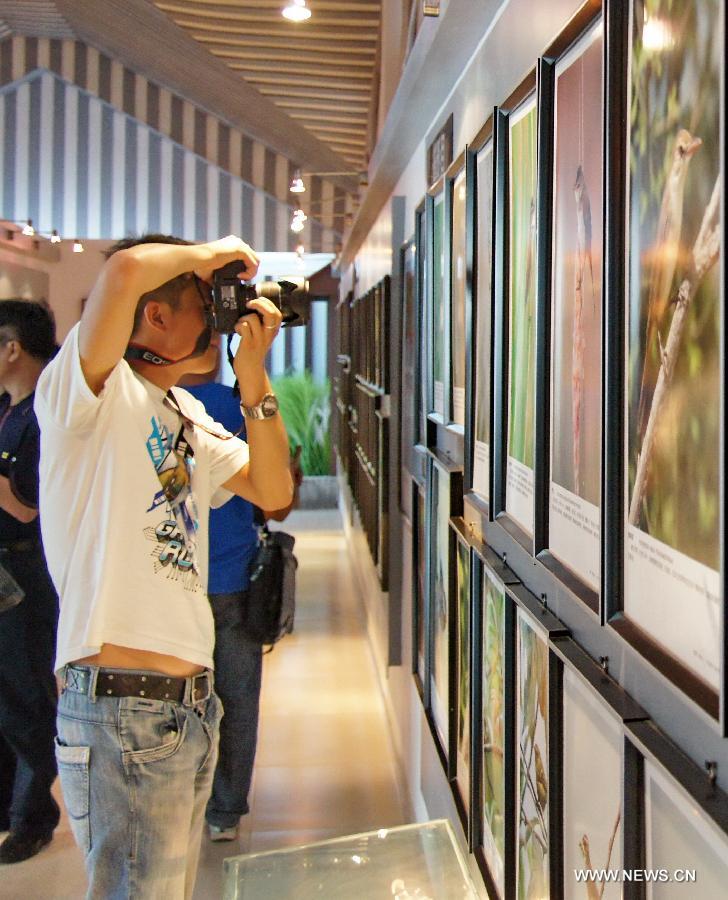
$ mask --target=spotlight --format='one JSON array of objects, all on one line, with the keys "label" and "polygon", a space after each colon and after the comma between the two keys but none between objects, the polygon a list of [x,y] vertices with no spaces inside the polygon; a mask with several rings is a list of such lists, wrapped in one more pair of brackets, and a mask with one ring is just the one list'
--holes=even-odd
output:
[{"label": "spotlight", "polygon": [[289,191],[292,193],[302,193],[306,191],[305,186],[303,182],[300,170],[296,170],[290,184]]},{"label": "spotlight", "polygon": [[82,242],[78,238],[74,240],[72,249],[74,253],[80,253],[84,252],[84,247]]},{"label": "spotlight", "polygon": [[292,2],[282,10],[282,15],[291,21],[298,22],[304,21],[311,17],[311,12],[306,6],[305,0],[292,0]]}]

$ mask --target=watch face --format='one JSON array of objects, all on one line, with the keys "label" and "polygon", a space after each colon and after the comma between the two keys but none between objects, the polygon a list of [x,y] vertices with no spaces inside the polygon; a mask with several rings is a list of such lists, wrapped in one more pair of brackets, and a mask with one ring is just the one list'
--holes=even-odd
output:
[{"label": "watch face", "polygon": [[264,417],[271,417],[277,413],[279,407],[277,399],[274,395],[269,394],[264,397],[261,406]]}]

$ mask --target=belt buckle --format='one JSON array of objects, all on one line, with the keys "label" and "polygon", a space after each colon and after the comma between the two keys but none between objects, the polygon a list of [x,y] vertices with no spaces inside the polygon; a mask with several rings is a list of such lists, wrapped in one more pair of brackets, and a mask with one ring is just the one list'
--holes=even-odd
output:
[{"label": "belt buckle", "polygon": [[[211,685],[209,673],[206,671],[192,677],[191,696],[193,703],[199,703],[208,700],[211,695]],[[204,696],[199,696],[197,691],[204,692]],[[198,680],[201,682],[198,688]]]}]

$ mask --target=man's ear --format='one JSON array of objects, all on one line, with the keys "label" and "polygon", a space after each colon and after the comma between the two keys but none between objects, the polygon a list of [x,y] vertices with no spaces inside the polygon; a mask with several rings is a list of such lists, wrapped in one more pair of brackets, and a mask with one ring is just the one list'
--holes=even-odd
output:
[{"label": "man's ear", "polygon": [[8,358],[8,362],[13,362],[17,361],[20,356],[22,348],[20,342],[16,339],[10,339],[7,343],[9,349]]},{"label": "man's ear", "polygon": [[151,327],[157,330],[167,330],[171,311],[169,305],[163,302],[155,300],[149,300],[144,307],[143,316],[146,323]]}]

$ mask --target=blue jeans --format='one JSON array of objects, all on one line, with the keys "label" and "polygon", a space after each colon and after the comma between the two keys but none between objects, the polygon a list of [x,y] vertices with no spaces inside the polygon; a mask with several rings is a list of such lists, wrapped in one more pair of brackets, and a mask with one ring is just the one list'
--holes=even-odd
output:
[{"label": "blue jeans", "polygon": [[241,627],[241,605],[245,591],[227,594],[211,594],[210,599],[215,625],[215,646],[214,655],[216,691],[222,702],[225,712],[220,728],[219,756],[214,776],[212,793],[206,809],[206,819],[212,825],[224,828],[235,827],[241,816],[249,813],[248,798],[256,750],[262,663],[262,646],[248,639]]},{"label": "blue jeans", "polygon": [[89,884],[87,898],[173,900],[191,897],[196,874],[204,816],[216,760],[219,722],[222,712],[216,693],[194,704],[190,697],[190,679],[182,703],[133,697],[94,696],[96,667],[89,667],[93,673],[86,694],[64,688],[59,701],[56,753],[64,798],[75,839],[84,854]]}]

